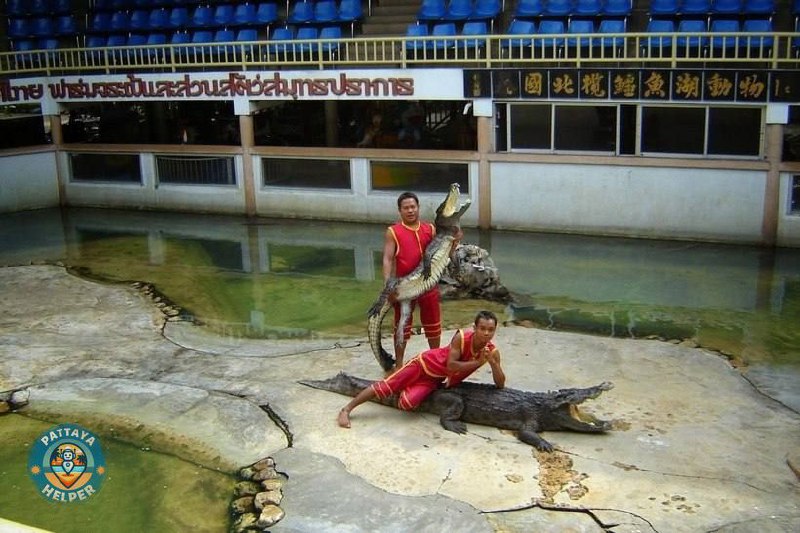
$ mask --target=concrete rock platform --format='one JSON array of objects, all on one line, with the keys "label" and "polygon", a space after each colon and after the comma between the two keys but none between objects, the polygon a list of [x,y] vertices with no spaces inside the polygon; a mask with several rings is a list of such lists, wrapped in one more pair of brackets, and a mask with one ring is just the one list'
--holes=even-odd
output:
[{"label": "concrete rock platform", "polygon": [[[616,388],[581,406],[597,417],[614,421],[614,431],[601,435],[555,432],[542,435],[557,447],[554,453],[539,453],[510,433],[473,424],[465,436],[444,431],[433,416],[366,404],[353,413],[351,430],[338,428],[334,416],[348,398],[298,384],[301,379],[326,379],[340,371],[375,380],[382,375],[364,338],[282,342],[216,337],[186,322],[170,321],[136,289],[125,285],[107,285],[81,280],[54,266],[0,268],[0,390],[29,388],[30,404],[22,411],[40,418],[112,426],[129,439],[146,438],[156,450],[179,454],[223,468],[246,465],[258,457],[271,456],[288,478],[281,505],[287,515],[271,532],[440,532],[613,531],[617,532],[800,531],[800,483],[796,472],[800,455],[800,416],[791,408],[798,395],[784,390],[776,401],[716,355],[699,349],[656,341],[613,339],[512,326],[499,328],[497,338],[509,387],[537,391],[614,382]],[[424,340],[413,336],[407,354],[423,349]],[[482,369],[472,379],[490,381],[489,369]]]}]

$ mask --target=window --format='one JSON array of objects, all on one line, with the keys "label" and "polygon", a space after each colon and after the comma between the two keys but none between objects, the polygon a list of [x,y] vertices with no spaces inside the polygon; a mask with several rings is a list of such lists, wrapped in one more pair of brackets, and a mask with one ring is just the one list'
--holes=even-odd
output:
[{"label": "window", "polygon": [[612,105],[596,106],[584,105],[513,104],[510,107],[510,145],[513,150],[540,150],[562,152],[594,152],[617,153],[617,120],[618,106]]},{"label": "window", "polygon": [[203,185],[236,185],[236,179],[233,161],[233,157],[223,156],[213,157],[191,156],[165,156],[161,155],[156,157],[156,164],[159,183],[172,184]]},{"label": "window", "polygon": [[370,166],[372,185],[372,190],[397,191],[412,190],[416,192],[447,192],[451,183],[458,183],[462,193],[468,193],[468,165],[461,163],[433,163],[386,161],[371,161]]},{"label": "window", "polygon": [[263,182],[263,187],[286,187],[332,189],[340,189],[351,190],[350,164],[348,160],[324,160],[302,159],[262,158]]},{"label": "window", "polygon": [[790,205],[789,214],[794,215],[800,215],[800,175],[793,175],[790,191]]},{"label": "window", "polygon": [[141,184],[141,175],[138,155],[118,154],[92,154],[70,153],[69,157],[72,181],[109,182],[124,182]]}]

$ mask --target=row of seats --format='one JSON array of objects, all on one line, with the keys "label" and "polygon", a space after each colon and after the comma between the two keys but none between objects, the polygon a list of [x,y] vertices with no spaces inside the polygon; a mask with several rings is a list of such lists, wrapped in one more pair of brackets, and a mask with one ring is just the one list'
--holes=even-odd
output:
[{"label": "row of seats", "polygon": [[776,11],[776,0],[651,0],[649,10],[650,16],[676,16],[699,15],[773,15]]},{"label": "row of seats", "polygon": [[69,14],[73,11],[72,0],[7,0],[6,5],[6,14],[10,17],[18,17]]},{"label": "row of seats", "polygon": [[423,0],[417,13],[417,21],[456,21],[479,20],[492,20],[500,14],[503,8],[500,0]]},{"label": "row of seats", "polygon": [[[707,32],[727,34],[741,32],[757,34],[767,34],[773,31],[772,22],[769,18],[757,19],[751,18],[742,22],[732,19],[714,19],[709,22],[704,19],[692,19],[682,20],[676,24],[673,20],[656,19],[649,21],[647,29],[647,33],[703,33]],[[663,49],[676,45],[680,48],[688,48],[698,50],[710,45],[713,48],[725,48],[742,47],[762,49],[771,48],[774,41],[773,37],[768,35],[736,36],[731,35],[713,36],[683,36],[659,35],[646,38],[644,44],[649,47]]]},{"label": "row of seats", "polygon": [[519,0],[517,6],[513,12],[513,18],[536,18],[559,17],[627,17],[631,15],[633,7],[632,0]]},{"label": "row of seats", "polygon": [[338,6],[336,0],[301,0],[294,3],[289,10],[286,22],[290,24],[316,24],[325,25],[337,22],[353,22],[361,19],[363,15],[361,0],[340,0]]},{"label": "row of seats", "polygon": [[230,2],[230,0],[93,0],[91,8],[94,12],[103,11],[114,11],[140,9],[183,7],[193,7],[202,4],[206,5]]},{"label": "row of seats", "polygon": [[11,39],[44,38],[72,36],[77,35],[79,31],[77,22],[74,16],[70,15],[60,15],[55,17],[39,17],[30,19],[24,18],[15,18],[9,19],[8,36]]}]

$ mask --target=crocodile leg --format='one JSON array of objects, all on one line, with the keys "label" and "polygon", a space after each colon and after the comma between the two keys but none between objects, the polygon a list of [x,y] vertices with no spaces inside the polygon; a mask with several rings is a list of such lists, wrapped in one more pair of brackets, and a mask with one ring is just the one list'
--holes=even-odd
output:
[{"label": "crocodile leg", "polygon": [[518,432],[517,436],[519,440],[534,447],[538,450],[544,452],[553,452],[553,445],[544,439],[536,432],[534,427],[530,426],[526,426]]},{"label": "crocodile leg", "polygon": [[437,395],[436,402],[437,408],[440,412],[440,423],[444,429],[460,434],[466,433],[466,424],[460,420],[462,414],[464,409],[464,403],[462,398],[456,394],[448,394],[445,392],[441,392]]}]

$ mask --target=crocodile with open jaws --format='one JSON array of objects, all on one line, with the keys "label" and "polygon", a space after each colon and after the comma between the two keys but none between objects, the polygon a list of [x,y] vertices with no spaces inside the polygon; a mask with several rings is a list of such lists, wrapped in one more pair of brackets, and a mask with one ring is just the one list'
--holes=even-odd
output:
[{"label": "crocodile with open jaws", "polygon": [[[590,388],[567,388],[554,391],[537,393],[508,388],[498,389],[492,384],[462,382],[457,387],[436,389],[416,410],[440,415],[440,424],[447,430],[462,434],[466,432],[466,422],[515,431],[519,440],[533,446],[539,450],[548,452],[553,450],[553,445],[538,435],[539,431],[571,431],[593,433],[602,433],[611,429],[611,422],[596,419],[590,415],[580,412],[578,405],[587,400],[596,398],[603,392],[614,388],[612,383],[604,382]],[[299,383],[318,389],[354,396],[373,382],[343,373],[326,380],[306,380]],[[391,397],[372,400],[385,405],[394,406],[396,398]]]},{"label": "crocodile with open jaws", "polygon": [[445,199],[437,208],[434,224],[436,229],[435,236],[425,249],[421,263],[410,273],[400,278],[390,278],[386,283],[380,295],[368,312],[368,334],[370,346],[378,362],[385,371],[391,370],[395,364],[395,359],[381,346],[381,328],[384,317],[392,308],[392,304],[389,300],[388,296],[394,292],[401,309],[401,314],[395,335],[395,345],[402,346],[405,341],[402,334],[405,325],[410,318],[412,301],[437,285],[449,263],[454,240],[459,231],[460,218],[470,205],[469,199],[459,206],[460,189],[458,183],[453,183]]}]

